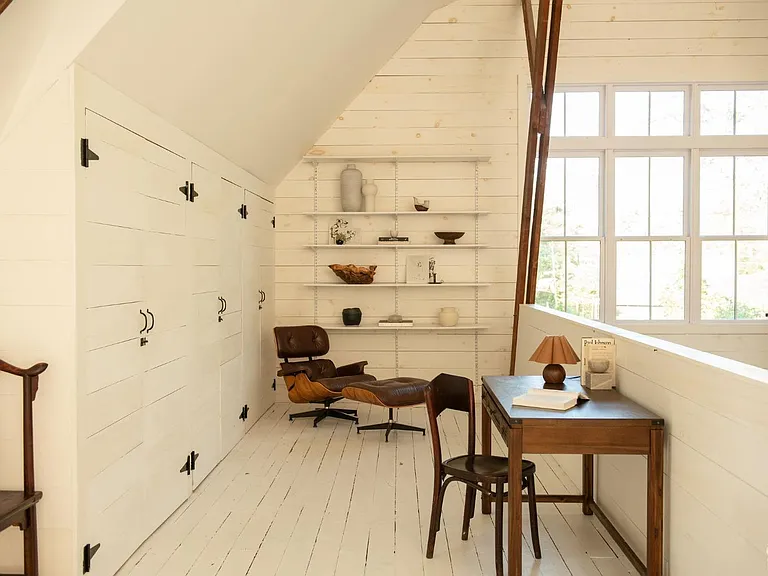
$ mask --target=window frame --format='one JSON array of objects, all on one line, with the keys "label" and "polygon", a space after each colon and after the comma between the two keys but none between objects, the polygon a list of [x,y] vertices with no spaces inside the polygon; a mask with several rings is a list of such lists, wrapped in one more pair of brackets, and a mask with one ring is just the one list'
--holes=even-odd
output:
[{"label": "window frame", "polygon": [[[702,259],[702,242],[709,240],[768,240],[768,236],[756,235],[712,236],[702,237],[700,233],[700,177],[702,156],[768,156],[768,135],[700,135],[700,95],[703,90],[768,90],[768,83],[639,83],[623,82],[619,84],[608,83],[564,84],[557,86],[557,92],[600,92],[600,136],[584,137],[572,136],[552,137],[550,143],[550,158],[601,156],[601,168],[598,223],[599,237],[559,236],[542,236],[542,240],[580,241],[599,240],[601,248],[600,321],[632,329],[672,333],[684,325],[692,333],[705,332],[716,327],[739,327],[746,332],[764,330],[768,318],[715,320],[702,318],[701,301]],[[684,320],[616,320],[616,253],[617,239],[615,232],[615,189],[614,168],[615,157],[630,156],[651,156],[683,155],[685,164],[684,193],[683,236],[632,236],[625,240],[684,240],[686,269]],[[615,136],[615,94],[622,91],[639,92],[684,91],[684,134],[680,136]],[[528,81],[520,81],[519,110],[528,109],[531,88]],[[519,124],[519,143],[527,140],[527,122],[525,118]],[[525,163],[525,146],[518,146],[521,168]],[[520,170],[521,189],[524,175]],[[522,194],[518,202],[522,208]]]}]

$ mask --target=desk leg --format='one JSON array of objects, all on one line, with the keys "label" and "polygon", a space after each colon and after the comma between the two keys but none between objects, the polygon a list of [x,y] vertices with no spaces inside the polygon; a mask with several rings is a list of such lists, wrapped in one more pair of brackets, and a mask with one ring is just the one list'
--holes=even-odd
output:
[{"label": "desk leg", "polygon": [[650,428],[650,447],[648,459],[647,506],[647,576],[662,576],[663,562],[663,466],[664,428]]},{"label": "desk leg", "polygon": [[594,500],[594,455],[590,454],[583,454],[582,479],[582,491],[584,499],[582,505],[582,510],[584,515],[592,515],[591,504]]},{"label": "desk leg", "polygon": [[508,533],[508,576],[522,576],[522,444],[522,426],[518,423],[511,426],[508,431],[509,482],[508,499],[509,528]]},{"label": "desk leg", "polygon": [[[481,412],[481,454],[485,456],[490,456],[492,452],[491,435],[491,425],[490,416],[485,406],[483,404]],[[486,492],[483,492],[481,498],[481,509],[483,514],[491,514],[491,507],[490,498]],[[490,490],[490,483],[484,483],[483,485],[486,490]]]}]

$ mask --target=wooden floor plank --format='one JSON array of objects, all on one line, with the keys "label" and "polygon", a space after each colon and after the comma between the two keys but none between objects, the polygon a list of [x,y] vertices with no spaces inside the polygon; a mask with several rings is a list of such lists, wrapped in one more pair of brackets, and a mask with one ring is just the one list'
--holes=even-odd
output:
[{"label": "wooden floor plank", "polygon": [[[286,413],[296,407],[279,404],[268,411],[180,509],[140,547],[118,574],[126,576],[495,576],[493,517],[481,515],[478,501],[467,542],[460,539],[465,488],[454,482],[447,491],[441,524],[432,560],[425,557],[433,488],[432,439],[417,433],[394,432],[387,444],[380,430],[357,434],[352,423],[327,419],[314,429],[308,419],[289,422]],[[528,576],[622,576],[634,574],[630,564],[594,517],[583,517],[578,504],[539,504],[542,560],[533,559],[527,505],[523,509],[523,575]],[[448,411],[442,415],[440,425],[444,459],[467,452],[467,427],[465,414]],[[527,455],[537,466],[538,493],[577,491],[552,456]],[[348,404],[359,410],[361,424],[384,421],[388,415],[382,407]],[[398,409],[397,420],[419,426],[427,426],[425,409]],[[504,442],[494,429],[494,454],[504,454]]]}]

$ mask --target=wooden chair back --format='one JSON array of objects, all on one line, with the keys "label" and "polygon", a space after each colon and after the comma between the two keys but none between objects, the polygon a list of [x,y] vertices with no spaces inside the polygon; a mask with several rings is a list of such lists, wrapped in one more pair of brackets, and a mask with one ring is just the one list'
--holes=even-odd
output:
[{"label": "wooden chair back", "polygon": [[25,497],[30,497],[35,494],[34,466],[33,429],[33,420],[32,405],[37,393],[40,375],[47,369],[48,365],[43,363],[37,364],[28,369],[22,369],[0,360],[0,372],[22,377],[23,381],[23,431],[24,489]]},{"label": "wooden chair back", "polygon": [[472,380],[464,377],[442,373],[432,380],[426,390],[425,397],[432,440],[434,457],[436,466],[442,466],[442,453],[437,418],[444,410],[449,409],[468,413],[468,432],[467,455],[475,455],[475,413],[474,388]]}]

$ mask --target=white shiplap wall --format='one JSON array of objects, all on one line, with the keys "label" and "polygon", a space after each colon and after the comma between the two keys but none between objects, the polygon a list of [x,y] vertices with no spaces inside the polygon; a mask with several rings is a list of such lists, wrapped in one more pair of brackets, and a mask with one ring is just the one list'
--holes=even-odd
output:
[{"label": "white shiplap wall", "polygon": [[[517,147],[526,134],[528,72],[519,2],[515,0],[461,0],[432,14],[346,109],[309,153],[322,156],[488,154],[492,162],[480,166],[480,207],[494,213],[481,219],[480,240],[495,247],[480,252],[480,279],[494,284],[480,290],[480,322],[492,325],[479,339],[480,374],[504,373],[508,370],[517,255],[517,232],[524,147]],[[589,0],[565,4],[558,81],[565,83],[744,81],[768,80],[768,2],[691,2]],[[294,213],[313,210],[313,168],[300,163],[277,189],[277,323],[286,324],[313,322],[313,291],[302,284],[313,281],[313,253],[301,245],[313,243],[312,219]],[[400,372],[429,378],[444,370],[474,376],[473,336],[463,335],[405,334],[400,338]],[[434,209],[471,209],[473,166],[458,164],[400,164],[400,195],[407,200],[413,195],[430,198]],[[370,333],[365,335],[333,334],[331,355],[338,363],[368,358],[371,372],[382,378],[394,374],[394,336]],[[393,312],[393,293],[390,289],[319,289],[318,322],[338,323],[342,307],[359,306],[370,321]],[[401,312],[417,319],[433,318],[441,305],[457,305],[465,320],[473,309],[471,289],[410,289],[401,291]],[[322,266],[335,262],[380,265],[378,281],[393,280],[392,252],[380,251],[320,253],[320,282],[335,278]],[[401,219],[401,230],[425,237],[436,229],[472,230],[472,219],[432,217]],[[339,210],[338,176],[344,164],[319,164],[319,210]],[[378,210],[393,209],[394,170],[391,164],[360,165],[365,178],[375,178],[379,185]],[[438,270],[448,279],[469,279],[472,254],[464,251],[438,253]],[[368,239],[390,227],[391,220],[380,217],[358,219]],[[329,220],[320,219],[321,243]]]},{"label": "white shiplap wall", "polygon": [[[0,358],[25,368],[42,361],[49,363],[49,368],[40,378],[40,390],[34,404],[35,430],[36,485],[45,495],[38,508],[41,574],[64,574],[75,567],[75,462],[76,428],[73,416],[75,412],[75,250],[74,246],[75,134],[71,78],[65,75],[58,81],[0,145]],[[22,486],[22,390],[20,377],[0,375],[0,490],[19,490]],[[16,573],[22,564],[23,552],[21,531],[10,529],[0,534],[0,573]]]},{"label": "white shiplap wall", "polygon": [[[764,457],[768,448],[768,371],[646,336],[535,306],[521,307],[520,338],[518,348],[519,374],[541,374],[541,365],[526,361],[545,335],[564,334],[578,351],[581,337],[614,337],[617,344],[617,379],[619,391],[665,419],[665,515],[664,532],[666,571],[670,576],[716,576],[734,574],[755,576],[766,573],[766,551],[768,536],[768,462]],[[604,455],[597,458],[597,501],[641,558],[645,555],[646,513],[646,457]],[[576,486],[581,484],[580,457],[569,455],[556,458]],[[580,367],[567,365],[568,374],[578,375]]]}]

